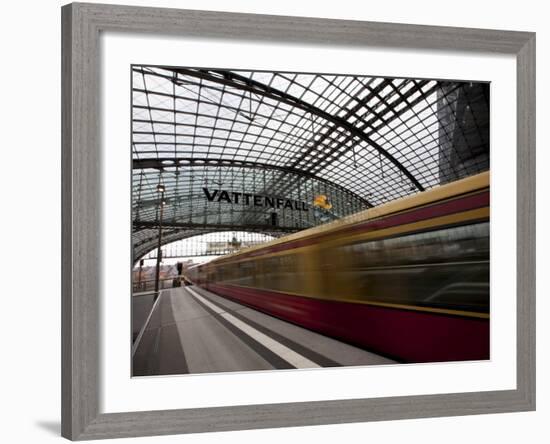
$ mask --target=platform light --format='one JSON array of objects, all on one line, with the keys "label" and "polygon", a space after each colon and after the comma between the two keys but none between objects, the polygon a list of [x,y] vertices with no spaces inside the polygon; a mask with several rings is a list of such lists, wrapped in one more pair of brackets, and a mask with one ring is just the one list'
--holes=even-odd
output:
[{"label": "platform light", "polygon": [[161,248],[162,244],[162,233],[163,211],[164,207],[166,204],[166,199],[164,199],[165,186],[160,183],[157,186],[157,191],[161,193],[159,204],[159,222],[158,233],[157,256],[156,260],[155,281],[155,291],[154,300],[156,301],[159,295],[160,271],[160,266],[162,259],[162,252]]}]

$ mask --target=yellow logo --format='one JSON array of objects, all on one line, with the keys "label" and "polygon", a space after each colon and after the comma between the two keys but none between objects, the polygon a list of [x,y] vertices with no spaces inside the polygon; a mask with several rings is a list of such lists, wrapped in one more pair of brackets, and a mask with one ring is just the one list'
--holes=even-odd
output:
[{"label": "yellow logo", "polygon": [[327,210],[331,209],[332,205],[329,201],[326,195],[321,194],[316,196],[313,203],[313,206]]}]

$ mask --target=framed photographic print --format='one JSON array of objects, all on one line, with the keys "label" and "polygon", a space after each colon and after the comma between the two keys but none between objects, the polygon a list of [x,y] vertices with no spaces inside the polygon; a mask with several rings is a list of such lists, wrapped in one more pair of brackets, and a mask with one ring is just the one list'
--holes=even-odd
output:
[{"label": "framed photographic print", "polygon": [[535,37],[533,33],[73,3],[63,7],[63,172],[62,434],[71,440],[338,423],[529,410],[535,409],[535,138]]}]

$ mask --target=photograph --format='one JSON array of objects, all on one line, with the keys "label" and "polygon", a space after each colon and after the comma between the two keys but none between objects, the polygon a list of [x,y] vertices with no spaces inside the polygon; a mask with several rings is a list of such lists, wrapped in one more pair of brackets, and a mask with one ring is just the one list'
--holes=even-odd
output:
[{"label": "photograph", "polygon": [[342,74],[133,64],[131,70],[131,189],[131,311],[131,371],[133,377],[289,370],[490,360],[490,162],[490,124],[491,82],[472,79],[453,80],[378,76],[373,73]]}]

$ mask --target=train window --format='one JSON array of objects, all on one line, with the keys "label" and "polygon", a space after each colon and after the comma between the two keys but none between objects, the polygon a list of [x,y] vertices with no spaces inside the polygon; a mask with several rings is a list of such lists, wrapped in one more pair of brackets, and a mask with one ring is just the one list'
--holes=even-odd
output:
[{"label": "train window", "polygon": [[348,282],[345,286],[347,297],[373,301],[485,312],[489,311],[489,221],[465,226],[451,227],[398,237],[342,246],[338,249],[348,257],[351,264],[351,272],[344,274]]},{"label": "train window", "polygon": [[236,284],[246,286],[254,286],[254,281],[256,273],[255,272],[256,267],[254,261],[244,261],[236,264],[236,270],[234,282]]},{"label": "train window", "polygon": [[296,265],[296,254],[286,254],[288,255],[274,256],[255,261],[262,269],[261,273],[258,273],[258,278],[254,286],[266,289],[285,292],[294,292],[296,289],[299,272]]}]

